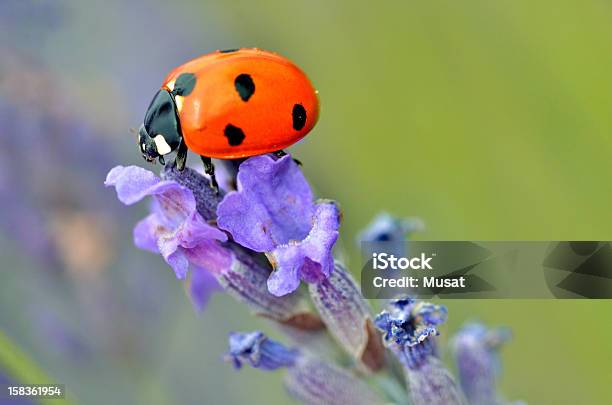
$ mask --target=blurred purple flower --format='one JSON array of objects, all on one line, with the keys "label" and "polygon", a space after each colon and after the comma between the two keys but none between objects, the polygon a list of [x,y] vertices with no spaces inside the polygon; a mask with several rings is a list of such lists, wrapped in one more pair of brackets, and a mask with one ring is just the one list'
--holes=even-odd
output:
[{"label": "blurred purple flower", "polygon": [[398,218],[386,212],[382,212],[377,215],[359,235],[358,240],[363,241],[385,241],[404,240],[406,235],[406,234],[424,230],[424,224],[419,218]]},{"label": "blurred purple flower", "polygon": [[509,403],[498,395],[497,382],[500,371],[500,361],[498,351],[501,346],[510,339],[510,331],[505,328],[488,329],[482,323],[471,323],[465,325],[453,338],[452,345],[459,375],[459,380],[466,397],[472,405],[501,405]]},{"label": "blurred purple flower", "polygon": [[[28,257],[33,257],[46,269],[50,268],[57,269],[71,267],[57,243],[63,238],[51,224],[56,223],[68,212],[107,216],[109,201],[91,179],[101,177],[112,160],[104,138],[107,134],[92,125],[74,112],[75,97],[67,89],[60,87],[58,78],[46,71],[39,61],[16,50],[0,46],[0,72],[0,174],[0,193],[5,196],[3,209],[0,213],[0,231],[4,231],[19,247],[27,247]],[[110,230],[97,229],[90,234],[83,235],[81,240],[85,242],[96,232],[109,236]],[[106,251],[111,257],[113,250],[110,245]],[[15,91],[15,83],[19,83],[19,91]]]},{"label": "blurred purple flower", "polygon": [[400,257],[406,256],[406,242],[408,234],[424,230],[424,223],[419,218],[398,218],[386,212],[381,212],[369,223],[367,227],[360,232],[357,238],[357,242],[362,249],[362,254],[364,258],[370,259],[373,253],[385,252]]},{"label": "blurred purple flower", "polygon": [[403,365],[407,384],[410,392],[411,402],[416,405],[452,405],[465,403],[463,395],[449,372],[437,356],[435,337],[439,334],[436,326],[446,321],[447,311],[444,306],[418,301],[408,298],[402,298],[390,302],[386,309],[377,316],[375,324],[383,333],[384,342],[398,358]]},{"label": "blurred purple flower", "polygon": [[340,211],[335,203],[327,200],[315,202],[309,185],[296,163],[287,155],[276,160],[269,155],[251,157],[241,164],[237,178],[238,190],[227,194],[217,209],[219,228],[228,231],[236,242],[252,250],[266,253],[275,270],[268,280],[268,289],[273,295],[281,296],[296,290],[301,280],[311,283],[318,282],[328,277],[333,270],[332,249],[337,239],[340,220]]}]

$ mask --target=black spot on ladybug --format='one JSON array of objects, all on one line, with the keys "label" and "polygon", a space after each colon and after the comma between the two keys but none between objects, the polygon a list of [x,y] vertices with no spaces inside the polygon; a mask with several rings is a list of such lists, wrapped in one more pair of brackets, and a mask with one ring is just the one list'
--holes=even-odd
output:
[{"label": "black spot on ladybug", "polygon": [[230,53],[235,52],[239,50],[238,48],[234,49],[228,49],[218,51],[221,53]]},{"label": "black spot on ladybug", "polygon": [[244,132],[239,128],[230,124],[225,127],[224,134],[227,139],[230,146],[238,146],[242,143],[245,138]]},{"label": "black spot on ladybug", "polygon": [[306,120],[306,111],[304,107],[300,104],[295,104],[292,111],[293,127],[296,130],[300,130],[305,126]]},{"label": "black spot on ladybug", "polygon": [[236,77],[234,82],[236,90],[243,101],[246,103],[255,91],[255,85],[250,75],[246,74],[241,74]]},{"label": "black spot on ladybug", "polygon": [[176,78],[173,94],[181,96],[188,96],[193,90],[196,84],[196,76],[192,73],[183,73]]}]

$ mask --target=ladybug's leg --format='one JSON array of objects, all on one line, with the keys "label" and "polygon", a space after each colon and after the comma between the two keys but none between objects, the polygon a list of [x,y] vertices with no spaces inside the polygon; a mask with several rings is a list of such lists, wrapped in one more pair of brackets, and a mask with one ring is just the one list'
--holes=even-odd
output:
[{"label": "ladybug's leg", "polygon": [[215,170],[210,157],[202,156],[201,155],[201,159],[203,163],[204,167],[205,173],[210,176],[211,186],[217,193],[219,190],[215,175]]},{"label": "ladybug's leg", "polygon": [[[287,153],[283,150],[279,150],[272,153],[276,156],[276,157],[281,158],[287,155]],[[293,160],[297,165],[302,166],[302,162],[295,158],[293,158]]]},{"label": "ladybug's leg", "polygon": [[176,166],[179,171],[183,171],[185,167],[188,151],[186,144],[182,138],[181,140],[178,147],[175,160]]}]

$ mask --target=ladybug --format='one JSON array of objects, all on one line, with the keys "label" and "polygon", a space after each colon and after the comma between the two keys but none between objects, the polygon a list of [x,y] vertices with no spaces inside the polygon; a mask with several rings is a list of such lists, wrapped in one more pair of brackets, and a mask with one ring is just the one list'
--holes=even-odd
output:
[{"label": "ladybug", "polygon": [[175,164],[178,170],[184,170],[188,149],[201,156],[206,173],[210,175],[212,186],[217,189],[211,158],[222,159],[239,159],[267,153],[275,153],[280,156],[284,155],[283,149],[302,139],[316,124],[319,112],[319,103],[316,91],[303,71],[290,61],[278,54],[254,48],[218,51],[198,57],[172,70],[167,76],[149,106],[138,132],[139,147],[145,160],[165,164],[164,156],[176,150]]}]

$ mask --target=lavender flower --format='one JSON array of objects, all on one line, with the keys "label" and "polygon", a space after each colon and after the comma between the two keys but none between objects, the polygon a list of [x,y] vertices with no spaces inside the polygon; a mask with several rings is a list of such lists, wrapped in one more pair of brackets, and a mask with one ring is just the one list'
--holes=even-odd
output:
[{"label": "lavender flower", "polygon": [[451,375],[437,356],[437,350],[435,338],[439,333],[436,327],[446,320],[447,311],[445,307],[424,302],[418,302],[409,298],[404,298],[391,301],[386,309],[377,316],[375,324],[383,333],[384,342],[398,358],[403,365],[412,403],[416,405],[425,404],[442,405],[465,404],[464,398]]},{"label": "lavender flower", "polygon": [[[120,201],[130,205],[148,196],[152,196],[151,214],[135,226],[134,241],[138,247],[161,254],[180,279],[190,275],[190,294],[196,306],[203,306],[213,288],[221,288],[259,314],[274,320],[300,346],[290,349],[259,332],[230,334],[230,349],[226,357],[238,368],[245,364],[268,371],[286,369],[285,385],[292,396],[307,404],[376,404],[385,402],[363,378],[363,372],[380,371],[372,381],[394,402],[403,403],[405,398],[398,381],[386,366],[384,348],[389,348],[403,365],[411,404],[458,405],[466,403],[463,393],[438,356],[436,341],[438,326],[446,320],[448,310],[443,306],[407,298],[394,300],[373,321],[369,306],[352,278],[339,261],[333,269],[326,269],[332,259],[331,249],[338,235],[339,214],[335,204],[328,202],[313,203],[310,188],[297,167],[288,156],[276,160],[269,156],[259,156],[243,162],[239,169],[237,183],[228,177],[225,188],[238,184],[238,190],[228,194],[222,189],[218,195],[210,189],[208,179],[190,168],[180,172],[170,165],[163,170],[160,178],[152,173],[136,167],[116,167],[108,174],[106,185],[115,187]],[[481,381],[474,376],[473,364],[491,365],[486,362],[476,363],[470,355],[482,360],[487,352],[474,343],[474,332],[469,330],[456,340],[461,356],[462,383],[467,394],[477,404],[491,403],[499,405],[503,402],[491,402],[491,379],[486,369]],[[330,361],[339,355],[329,336],[333,337],[340,348],[350,354],[361,376]],[[310,298],[320,316],[309,311],[301,291],[296,291],[301,279],[309,282]],[[388,223],[396,230],[405,229],[394,223]],[[274,273],[268,258],[276,265]],[[391,240],[400,240],[398,232]]]},{"label": "lavender flower", "polygon": [[329,276],[333,269],[332,249],[337,239],[340,216],[339,208],[334,202],[325,200],[315,203],[310,187],[297,165],[288,154],[276,161],[270,156],[265,155],[251,158],[241,164],[237,178],[238,191],[229,193],[219,205],[217,212],[219,228],[228,231],[236,242],[254,251],[266,253],[275,269],[268,281],[268,289],[273,295],[281,296],[296,290],[301,280],[311,283],[319,282]]},{"label": "lavender flower", "polygon": [[196,308],[201,309],[212,292],[221,288],[238,300],[248,305],[255,313],[272,319],[295,328],[311,330],[321,328],[322,324],[318,317],[310,313],[305,306],[301,295],[296,293],[280,298],[267,292],[266,281],[272,272],[269,263],[264,256],[227,240],[226,234],[211,224],[215,221],[217,205],[223,194],[218,195],[210,188],[208,180],[194,170],[185,169],[182,173],[170,166],[163,170],[161,179],[151,172],[135,166],[127,167],[117,166],[109,172],[105,184],[115,187],[119,200],[128,205],[133,204],[148,196],[152,196],[151,214],[137,224],[134,230],[134,241],[136,246],[142,249],[161,254],[179,279],[185,279],[191,268],[189,292]]},{"label": "lavender flower", "polygon": [[238,334],[234,333],[230,334],[229,342],[230,350],[225,359],[233,361],[236,368],[240,368],[246,362],[253,367],[265,370],[275,370],[279,368],[287,368],[288,372],[285,379],[286,388],[292,396],[306,404],[344,405],[349,404],[383,404],[384,402],[367,384],[350,373],[346,370],[294,349],[290,349],[279,343],[268,338],[260,332]]},{"label": "lavender flower", "polygon": [[504,328],[488,329],[481,323],[471,323],[464,326],[454,337],[452,345],[459,374],[459,381],[464,392],[471,405],[501,405],[509,403],[498,396],[497,384],[500,368],[500,362],[498,352],[499,348],[510,339],[510,332]]},{"label": "lavender flower", "polygon": [[334,271],[329,278],[319,283],[309,285],[312,301],[320,314],[329,331],[336,339],[340,346],[354,358],[362,362],[371,370],[379,370],[384,364],[384,349],[378,332],[373,325],[370,307],[361,294],[355,282],[351,276],[340,262],[336,262]]},{"label": "lavender flower", "polygon": [[[137,247],[154,252],[160,253],[179,279],[186,278],[189,265],[189,258],[202,251],[218,251],[216,241],[224,241],[228,239],[224,233],[207,223],[197,211],[195,197],[190,190],[173,181],[163,181],[151,172],[136,166],[125,167],[117,166],[109,172],[104,185],[116,187],[119,200],[127,205],[133,204],[148,196],[154,197],[154,201],[151,214],[137,224],[134,230],[134,241]],[[230,265],[226,257],[211,254],[206,256],[211,262],[210,270],[216,270]]]}]

